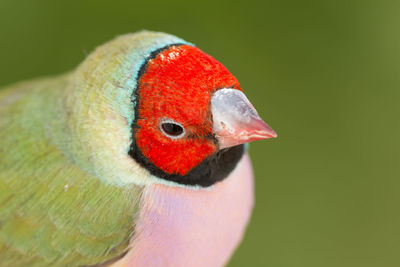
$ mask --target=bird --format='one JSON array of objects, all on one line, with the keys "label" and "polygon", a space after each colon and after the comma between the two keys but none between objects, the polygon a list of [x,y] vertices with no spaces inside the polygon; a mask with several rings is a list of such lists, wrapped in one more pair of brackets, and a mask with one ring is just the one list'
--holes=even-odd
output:
[{"label": "bird", "polygon": [[75,70],[59,75],[15,83],[0,90],[0,266],[115,266],[224,266],[229,260],[242,238],[250,218],[254,202],[253,170],[247,150],[247,142],[277,137],[275,131],[263,121],[244,93],[237,79],[218,61],[189,42],[170,34],[148,31],[121,35],[96,48]]}]

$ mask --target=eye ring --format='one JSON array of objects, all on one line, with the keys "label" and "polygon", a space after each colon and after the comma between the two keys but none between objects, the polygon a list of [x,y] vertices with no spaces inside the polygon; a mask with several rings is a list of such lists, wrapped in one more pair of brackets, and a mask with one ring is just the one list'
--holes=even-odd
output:
[{"label": "eye ring", "polygon": [[172,139],[179,139],[185,136],[186,132],[185,128],[179,123],[171,119],[166,118],[161,120],[160,125],[159,127],[161,132],[166,136]]}]

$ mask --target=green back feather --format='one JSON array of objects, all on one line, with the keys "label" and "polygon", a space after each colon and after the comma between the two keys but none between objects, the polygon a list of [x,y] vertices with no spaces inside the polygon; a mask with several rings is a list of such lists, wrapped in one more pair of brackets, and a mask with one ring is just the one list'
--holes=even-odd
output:
[{"label": "green back feather", "polygon": [[161,33],[141,32],[120,37],[98,48],[73,72],[59,77],[22,83],[0,91],[0,266],[77,266],[98,264],[109,260],[125,252],[134,231],[134,225],[143,186],[158,180],[140,166],[127,154],[132,141],[131,125],[135,100],[133,94],[136,84],[136,75],[145,58],[153,51],[168,44],[185,42],[177,37]]},{"label": "green back feather", "polygon": [[47,117],[54,115],[57,103],[49,104],[52,99],[49,90],[60,93],[65,85],[65,76],[57,79],[40,81],[20,85],[0,93],[0,250],[0,266],[75,266],[101,263],[126,251],[133,229],[133,222],[141,189],[132,185],[121,187],[103,184],[98,178],[89,175],[67,159],[63,154],[51,141],[46,133]]}]

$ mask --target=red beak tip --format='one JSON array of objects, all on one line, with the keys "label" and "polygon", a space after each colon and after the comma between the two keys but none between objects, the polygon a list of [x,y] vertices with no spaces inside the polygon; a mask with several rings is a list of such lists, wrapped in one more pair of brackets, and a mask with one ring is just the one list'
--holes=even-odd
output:
[{"label": "red beak tip", "polygon": [[265,134],[266,138],[264,139],[272,138],[276,138],[278,136],[276,132],[267,124],[263,121],[262,120],[263,125],[263,129],[262,129]]},{"label": "red beak tip", "polygon": [[273,134],[270,133],[266,134],[264,138],[260,138],[260,140],[273,138],[277,138],[277,134],[275,133]]}]

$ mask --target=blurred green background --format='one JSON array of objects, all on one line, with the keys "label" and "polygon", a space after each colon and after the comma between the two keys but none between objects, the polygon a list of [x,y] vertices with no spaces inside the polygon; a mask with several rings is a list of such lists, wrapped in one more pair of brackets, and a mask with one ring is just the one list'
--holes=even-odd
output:
[{"label": "blurred green background", "polygon": [[400,1],[363,1],[226,1],[84,1],[32,1],[0,0],[0,87],[20,80],[68,71],[78,65],[93,48],[120,34],[145,29],[168,32],[190,41],[222,62],[238,78],[247,94],[262,116],[279,134],[279,139],[255,142],[251,147],[256,177],[256,205],[251,222],[243,242],[228,266],[317,267],[381,267],[400,266],[400,123]]}]

